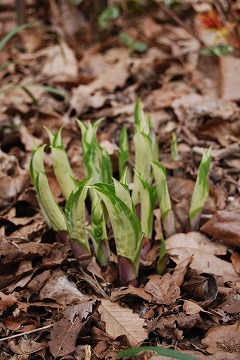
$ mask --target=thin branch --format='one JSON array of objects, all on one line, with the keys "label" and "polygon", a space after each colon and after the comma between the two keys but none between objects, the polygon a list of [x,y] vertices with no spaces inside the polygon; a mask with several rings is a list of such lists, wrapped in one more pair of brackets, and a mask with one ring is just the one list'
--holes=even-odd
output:
[{"label": "thin branch", "polygon": [[30,334],[35,333],[40,331],[45,330],[49,328],[53,327],[54,324],[49,324],[51,325],[47,325],[43,327],[39,328],[26,332],[19,334],[12,335],[7,337],[1,338],[0,337],[0,342],[3,341],[8,340],[19,337]]},{"label": "thin branch", "polygon": [[171,18],[180,26],[189,34],[194,38],[203,46],[205,46],[205,44],[194,31],[190,28],[180,19],[178,15],[177,15],[163,3],[156,0],[154,1],[156,4],[167,16],[168,16]]}]

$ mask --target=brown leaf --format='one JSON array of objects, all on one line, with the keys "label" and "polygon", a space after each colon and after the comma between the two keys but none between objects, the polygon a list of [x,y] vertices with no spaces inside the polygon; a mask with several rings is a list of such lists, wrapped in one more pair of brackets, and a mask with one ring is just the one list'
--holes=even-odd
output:
[{"label": "brown leaf", "polygon": [[240,274],[240,254],[236,252],[234,252],[231,256],[231,260],[234,268],[237,273]]},{"label": "brown leaf", "polygon": [[0,310],[2,310],[8,307],[10,307],[17,302],[17,298],[14,295],[10,294],[6,295],[2,292],[0,292]]},{"label": "brown leaf", "polygon": [[41,349],[45,347],[45,345],[46,344],[37,342],[31,339],[25,339],[22,337],[18,340],[13,340],[9,341],[8,345],[10,350],[17,354],[22,355],[29,355],[39,351]]},{"label": "brown leaf", "polygon": [[217,297],[218,292],[218,288],[216,280],[213,275],[206,274],[202,274],[200,275],[196,275],[191,277],[189,281],[185,282],[182,287],[183,291],[187,293],[187,294],[190,298],[198,300],[198,301],[213,300]]},{"label": "brown leaf", "polygon": [[129,285],[127,289],[120,289],[114,290],[111,294],[111,301],[116,301],[127,295],[133,295],[141,298],[147,301],[147,302],[151,302],[152,298],[152,296],[148,293],[146,292],[144,288],[137,288],[131,285]]},{"label": "brown leaf", "polygon": [[58,83],[75,82],[77,78],[78,72],[78,64],[73,50],[69,46],[62,42],[61,45],[52,46],[44,50],[45,54],[44,55],[48,57],[42,69],[42,74],[44,77],[51,78],[54,82]]},{"label": "brown leaf", "polygon": [[63,305],[71,305],[87,301],[88,297],[80,292],[77,288],[75,284],[69,280],[67,276],[60,270],[55,272],[52,276],[46,283],[41,290],[39,294],[40,300],[46,299],[52,299]]},{"label": "brown leaf", "polygon": [[59,321],[54,323],[53,328],[51,334],[51,339],[49,343],[49,348],[53,356],[55,357],[67,355],[71,353],[75,350],[75,344],[79,333],[95,309],[93,308],[97,305],[96,301],[88,301],[81,304],[68,307],[64,313],[64,317]]},{"label": "brown leaf", "polygon": [[202,341],[202,344],[207,347],[207,351],[211,354],[218,355],[218,353],[221,353],[223,359],[236,359],[240,358],[240,345],[239,341],[240,327],[240,320],[233,325],[219,326],[213,326],[207,333],[205,337]]},{"label": "brown leaf", "polygon": [[126,335],[129,341],[132,346],[136,346],[147,338],[148,335],[146,329],[144,328],[145,320],[140,318],[138,314],[133,313],[131,309],[122,307],[116,303],[111,302],[110,300],[105,299],[101,300],[101,304],[99,308],[99,313],[100,311],[102,321],[106,322],[106,332],[110,334],[114,339],[121,335]]},{"label": "brown leaf", "polygon": [[181,297],[180,294],[180,290],[179,286],[177,286],[176,282],[172,279],[172,275],[168,273],[162,276],[157,275],[153,275],[149,277],[149,282],[145,285],[145,290],[153,296],[153,301],[154,301],[159,304],[171,304]]},{"label": "brown leaf", "polygon": [[210,220],[201,227],[201,231],[202,231],[208,234],[226,242],[231,245],[240,246],[240,213],[236,212],[226,211],[217,211]]}]

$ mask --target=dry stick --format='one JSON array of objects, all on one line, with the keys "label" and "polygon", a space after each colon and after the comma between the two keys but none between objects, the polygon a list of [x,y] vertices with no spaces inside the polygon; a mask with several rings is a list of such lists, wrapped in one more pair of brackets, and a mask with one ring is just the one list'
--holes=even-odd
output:
[{"label": "dry stick", "polygon": [[185,24],[175,13],[164,4],[156,0],[154,1],[159,8],[162,9],[165,14],[171,18],[179,25],[194,38],[203,46],[207,46],[205,44],[194,31]]},{"label": "dry stick", "polygon": [[3,341],[8,340],[19,337],[33,333],[37,332],[53,327],[54,324],[49,324],[51,325],[47,325],[43,327],[39,328],[26,332],[19,334],[12,335],[7,337],[1,338],[0,337],[0,342]]}]

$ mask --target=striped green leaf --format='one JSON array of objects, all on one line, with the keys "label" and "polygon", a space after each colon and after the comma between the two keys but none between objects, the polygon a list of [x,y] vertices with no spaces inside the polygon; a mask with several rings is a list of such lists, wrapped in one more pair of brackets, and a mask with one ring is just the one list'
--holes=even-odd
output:
[{"label": "striped green leaf", "polygon": [[56,134],[51,131],[46,127],[45,128],[49,136],[51,151],[53,166],[54,173],[56,177],[58,183],[61,189],[62,193],[66,200],[69,198],[70,194],[76,190],[76,186],[72,180],[73,174],[68,158],[68,157],[63,144],[61,135],[62,127]]},{"label": "striped green leaf", "polygon": [[192,230],[197,230],[199,223],[201,215],[202,210],[209,193],[208,175],[210,167],[211,157],[211,147],[206,151],[204,151],[199,168],[197,178],[195,185],[194,190],[192,197],[191,202],[189,213],[190,226]]}]

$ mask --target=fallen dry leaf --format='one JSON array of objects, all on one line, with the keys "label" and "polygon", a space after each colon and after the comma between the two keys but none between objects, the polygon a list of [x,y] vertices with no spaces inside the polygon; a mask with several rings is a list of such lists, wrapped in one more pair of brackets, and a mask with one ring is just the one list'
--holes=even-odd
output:
[{"label": "fallen dry leaf", "polygon": [[231,260],[234,268],[237,273],[240,274],[240,254],[236,252],[234,252],[231,256]]},{"label": "fallen dry leaf", "polygon": [[0,310],[2,310],[8,307],[10,307],[17,302],[17,298],[14,295],[10,294],[7,295],[2,292],[0,292]]},{"label": "fallen dry leaf", "polygon": [[73,352],[75,348],[75,344],[79,333],[91,315],[98,305],[96,301],[88,301],[81,304],[68,307],[64,312],[64,316],[61,320],[54,323],[53,328],[51,332],[51,339],[49,343],[49,348],[53,356],[55,357],[67,355]]},{"label": "fallen dry leaf", "polygon": [[206,346],[207,350],[210,354],[214,354],[215,357],[219,352],[223,359],[236,359],[240,358],[240,343],[239,339],[240,329],[240,320],[234,324],[222,326],[217,325],[212,327],[206,334],[205,338],[201,341],[204,346]]},{"label": "fallen dry leaf", "polygon": [[39,297],[41,300],[46,299],[51,299],[56,301],[60,304],[65,305],[71,305],[76,304],[82,302],[86,302],[89,298],[78,290],[75,284],[69,280],[67,276],[60,270],[53,273],[52,277],[48,280],[39,293]]},{"label": "fallen dry leaf", "polygon": [[172,278],[172,277],[173,276],[168,273],[162,276],[158,275],[151,275],[148,282],[145,287],[145,290],[153,296],[153,301],[159,304],[172,304],[178,299],[181,297],[180,293],[180,289],[179,287]]},{"label": "fallen dry leaf", "polygon": [[16,354],[29,357],[27,356],[29,355],[37,352],[41,349],[45,347],[45,344],[43,343],[37,342],[32,339],[25,339],[22,337],[18,340],[13,340],[9,341],[8,345],[11,350]]},{"label": "fallen dry leaf", "polygon": [[62,42],[60,45],[52,46],[45,50],[45,56],[47,56],[47,59],[42,69],[42,74],[45,78],[49,78],[56,83],[75,82],[77,78],[78,74],[78,64],[75,55],[74,51],[66,44]]},{"label": "fallen dry leaf", "polygon": [[126,335],[129,341],[132,346],[136,346],[143,341],[148,337],[148,333],[144,327],[145,323],[144,319],[140,318],[138,314],[134,314],[131,309],[123,307],[106,299],[102,299],[99,309],[101,316],[102,321],[106,322],[106,332],[110,334],[114,339],[121,335]]},{"label": "fallen dry leaf", "polygon": [[217,211],[210,220],[201,227],[201,231],[202,231],[218,239],[222,240],[227,243],[236,246],[240,246],[240,213],[235,211],[234,212],[230,211]]},{"label": "fallen dry leaf", "polygon": [[131,284],[126,288],[128,289],[119,289],[112,291],[111,296],[111,301],[116,301],[127,295],[131,295],[139,297],[151,303],[152,297],[149,293],[146,292],[144,288],[137,288],[131,285]]}]

